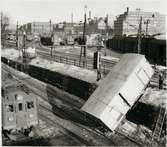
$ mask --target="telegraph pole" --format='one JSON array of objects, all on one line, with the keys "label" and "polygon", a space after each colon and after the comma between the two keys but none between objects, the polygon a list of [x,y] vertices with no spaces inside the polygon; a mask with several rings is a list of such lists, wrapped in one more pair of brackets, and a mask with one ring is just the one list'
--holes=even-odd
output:
[{"label": "telegraph pole", "polygon": [[42,25],[42,34],[44,34],[44,25]]},{"label": "telegraph pole", "polygon": [[141,37],[142,25],[142,17],[140,17],[140,19],[138,31],[138,35],[137,46],[137,51],[139,55],[141,52],[141,41],[142,35]]},{"label": "telegraph pole", "polygon": [[25,69],[23,69],[26,73],[27,71],[27,64],[28,60],[27,62],[28,58],[27,60],[26,46],[26,33],[24,30],[23,35],[23,43],[22,56],[23,68]]},{"label": "telegraph pole", "polygon": [[35,23],[34,21],[33,28],[34,34],[35,32]]},{"label": "telegraph pole", "polygon": [[86,17],[87,5],[85,5],[85,10],[84,19],[84,23],[83,36],[84,50],[84,57],[83,66],[86,67],[86,35],[85,37],[86,29],[86,20],[87,18]]},{"label": "telegraph pole", "polygon": [[22,52],[23,59],[23,63],[26,63],[26,51],[25,53],[26,47],[26,32],[24,30],[23,35],[23,54]]},{"label": "telegraph pole", "polygon": [[18,22],[17,20],[16,31],[16,47],[19,51],[18,40]]},{"label": "telegraph pole", "polygon": [[[98,41],[97,48],[97,52],[94,53],[94,60],[97,60],[95,61],[97,66],[94,68],[97,69],[97,80],[98,82],[101,78],[101,53],[100,55],[101,45],[102,39],[99,35],[98,37]],[[96,58],[96,56],[97,56],[97,57]]]},{"label": "telegraph pole", "polygon": [[52,22],[51,24],[51,19],[49,20],[50,26],[50,30],[51,42],[52,42],[51,47],[51,58],[53,54],[53,50],[54,38],[53,30],[51,30],[51,26]]},{"label": "telegraph pole", "polygon": [[50,34],[51,32],[51,18],[49,22],[50,24]]},{"label": "telegraph pole", "polygon": [[150,20],[148,19],[143,23],[146,24],[146,38],[148,35],[148,25],[150,22]]},{"label": "telegraph pole", "polygon": [[82,42],[80,56],[80,60],[79,64],[81,63],[82,55],[83,57],[83,66],[85,69],[86,65],[86,35],[85,37],[86,29],[86,17],[87,5],[85,5],[84,10],[84,22],[83,31]]},{"label": "telegraph pole", "polygon": [[106,52],[107,46],[108,32],[108,13],[105,19],[105,26],[106,24],[105,29],[105,36],[106,34],[105,39],[105,57],[107,53]]}]

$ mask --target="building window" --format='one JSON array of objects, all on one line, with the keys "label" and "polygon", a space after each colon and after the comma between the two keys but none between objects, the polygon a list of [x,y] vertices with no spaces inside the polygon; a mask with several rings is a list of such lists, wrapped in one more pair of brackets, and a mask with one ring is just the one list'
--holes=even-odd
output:
[{"label": "building window", "polygon": [[14,108],[12,104],[6,106],[7,112],[14,112]]},{"label": "building window", "polygon": [[5,92],[3,88],[1,88],[2,97],[6,96],[5,95]]},{"label": "building window", "polygon": [[27,108],[29,109],[34,108],[34,103],[32,102],[27,102]]},{"label": "building window", "polygon": [[18,105],[19,111],[22,111],[23,109],[22,103],[19,103]]}]

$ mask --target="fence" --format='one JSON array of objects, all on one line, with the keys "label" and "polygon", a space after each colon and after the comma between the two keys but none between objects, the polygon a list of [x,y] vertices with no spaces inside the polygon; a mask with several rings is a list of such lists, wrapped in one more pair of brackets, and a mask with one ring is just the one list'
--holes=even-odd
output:
[{"label": "fence", "polygon": [[[82,64],[79,64],[80,60],[79,58],[75,58],[59,55],[54,55],[56,54],[51,55],[47,53],[37,52],[37,56],[50,60],[60,63],[63,63],[76,66],[80,67],[84,67],[83,64],[83,62],[80,63]],[[108,64],[102,63],[101,64],[101,71],[105,76],[108,73],[115,64],[113,63]],[[87,58],[86,63],[86,68],[90,70],[96,70],[94,69],[93,68],[93,59]]]}]

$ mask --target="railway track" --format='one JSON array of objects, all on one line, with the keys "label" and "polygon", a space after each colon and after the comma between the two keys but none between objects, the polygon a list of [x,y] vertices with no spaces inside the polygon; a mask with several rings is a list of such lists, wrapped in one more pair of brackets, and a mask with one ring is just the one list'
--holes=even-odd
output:
[{"label": "railway track", "polygon": [[[80,57],[80,55],[71,53],[66,53],[57,51],[53,51],[52,56],[53,54],[53,58],[55,56],[59,56],[60,58],[60,56],[65,58],[67,57],[72,60],[76,60],[79,61]],[[107,70],[107,68],[109,69],[113,67],[119,60],[120,59],[114,60],[115,59],[111,60],[105,59],[102,57],[101,60],[101,65],[106,67]],[[36,50],[37,54],[45,55],[45,54],[51,58],[51,51],[50,49],[38,48]],[[87,62],[92,65],[93,68],[93,56],[87,56]]]},{"label": "railway track", "polygon": [[[62,139],[65,138],[69,140],[70,145],[77,145],[81,146],[90,145],[90,144],[81,138],[80,137],[76,137],[73,133],[66,129],[61,125],[52,119],[51,119],[53,116],[53,114],[49,114],[52,112],[46,114],[43,109],[44,109],[44,106],[40,104],[38,108],[38,114],[40,121],[41,121],[45,120],[43,121],[48,124],[45,126],[39,125],[33,128],[34,132],[36,135],[33,137],[29,137],[23,136],[19,137],[19,140],[13,141],[3,135],[3,145],[34,145],[39,145],[39,146],[43,145],[47,145],[47,142],[41,142],[40,139],[47,140],[47,138],[50,140],[52,139],[48,138],[49,137],[53,138],[54,133],[53,131],[50,133],[46,133],[46,130],[55,128],[56,129],[55,133],[58,130],[58,135],[62,135],[63,136]],[[7,77],[8,73],[9,72],[3,69],[2,72],[3,78]],[[43,135],[44,134],[50,134],[50,136],[46,135]],[[42,130],[38,127],[41,126],[42,128]],[[57,144],[55,145],[59,145],[61,144]],[[42,108],[42,110],[41,110],[40,108]],[[49,110],[48,108],[47,110]],[[42,111],[42,113],[40,112]],[[48,126],[50,127],[47,127]],[[36,131],[37,130],[39,131]],[[41,135],[42,133],[42,136]]]},{"label": "railway track", "polygon": [[[67,56],[61,55],[56,55],[56,54],[51,56],[49,53],[43,52],[37,52],[37,55],[42,58],[49,60],[50,60],[61,63],[72,65],[80,67],[83,67],[83,63],[81,62],[80,64],[79,58],[72,58]],[[101,72],[105,75],[111,70],[116,63],[104,64],[103,62],[101,65]],[[89,59],[89,57],[86,62],[86,68],[90,70],[94,70],[93,67],[93,59]]]},{"label": "railway track", "polygon": [[[46,111],[44,112],[45,111],[40,112],[39,110],[38,116],[47,123],[48,123],[54,127],[58,128],[57,127],[58,125],[60,129],[61,127],[61,131],[58,131],[62,134],[60,135],[64,135],[66,139],[66,135],[68,138],[68,139],[73,140],[71,141],[76,143],[72,144],[73,145],[83,146],[90,145],[89,143],[78,136],[76,135],[72,132],[68,130],[53,120],[53,117],[52,119],[48,118],[48,115],[46,118]],[[48,114],[51,116],[53,115]],[[68,145],[70,144],[65,143]],[[43,109],[45,108],[40,108]],[[61,144],[56,144],[59,145]],[[50,111],[49,113],[51,113]],[[54,143],[53,145],[55,145]]]},{"label": "railway track", "polygon": [[[89,130],[86,128],[77,124],[78,123],[67,121],[65,123],[63,119],[61,119],[55,115],[54,115],[55,113],[50,109],[43,105],[40,105],[40,109],[41,109],[40,115],[47,114],[47,119],[51,120],[54,124],[55,124],[55,123],[59,125],[65,129],[69,132],[71,133],[69,134],[76,134],[73,136],[78,136],[79,140],[83,140],[81,142],[85,143],[81,145],[85,145],[91,146],[98,145],[104,145],[101,143],[96,141],[98,140],[95,138],[95,134],[99,135],[98,136],[100,135],[94,132],[91,131],[93,130]],[[116,145],[114,144],[113,144],[111,145]],[[46,116],[45,117],[46,119]]]},{"label": "railway track", "polygon": [[[53,50],[52,57],[51,54],[51,49],[48,47],[41,45],[40,41],[39,43],[38,41],[36,44],[35,42],[36,50],[37,55],[41,57],[49,60],[53,60],[57,62],[73,65],[80,67],[84,66],[83,65],[81,60],[81,64],[79,63],[80,57],[80,55],[79,54],[69,53],[61,52]],[[101,69],[104,74],[107,74],[112,68],[119,60],[118,58],[117,60],[115,59],[112,60],[104,59],[102,56],[101,61]],[[87,56],[86,62],[86,68],[92,70],[93,68],[93,56]],[[16,45],[15,41],[10,42],[9,40],[8,43],[8,44],[14,47],[17,47],[14,45]],[[27,45],[28,46],[32,45],[32,43],[30,42],[28,42]]]},{"label": "railway track", "polygon": [[[56,125],[55,124],[61,127],[65,130],[67,131],[67,129],[68,128],[64,128],[61,124],[61,121],[59,121],[59,123],[56,121],[55,122],[55,117],[54,119],[52,118],[56,115],[53,115],[53,113],[52,109],[48,107],[45,105],[47,101],[44,95],[43,96],[43,92],[40,88],[40,94],[35,92],[35,94],[39,94],[37,95],[42,96],[42,99],[43,101],[40,100],[39,109],[39,115],[43,117],[43,119],[49,123],[50,123],[51,121],[52,125]],[[80,142],[80,145],[94,145],[90,143],[87,143],[89,142],[85,140],[79,137],[77,137],[81,140],[83,140],[81,141],[85,143],[84,144]],[[7,74],[10,72],[4,68],[3,67],[3,72],[5,72]],[[73,134],[69,129],[68,132],[70,132],[70,134]],[[32,91],[36,90],[37,87],[35,87],[35,89]],[[72,106],[73,106],[71,102],[70,104]],[[56,120],[59,118],[57,116]],[[63,106],[64,108],[64,105],[60,106],[62,107]],[[24,80],[23,78],[22,80]],[[68,104],[69,106],[69,103]]]}]

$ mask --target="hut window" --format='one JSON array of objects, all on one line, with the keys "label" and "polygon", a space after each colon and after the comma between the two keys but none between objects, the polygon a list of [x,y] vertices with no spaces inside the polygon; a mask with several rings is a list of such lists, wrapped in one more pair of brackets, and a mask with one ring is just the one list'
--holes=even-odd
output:
[{"label": "hut window", "polygon": [[6,108],[8,112],[14,112],[14,108],[12,104],[8,105],[7,104]]},{"label": "hut window", "polygon": [[22,111],[23,110],[22,103],[19,103],[18,105],[19,111]]},{"label": "hut window", "polygon": [[6,96],[5,95],[5,93],[3,88],[1,89],[2,97]]},{"label": "hut window", "polygon": [[29,109],[34,108],[34,103],[32,102],[27,102],[27,108]]}]

